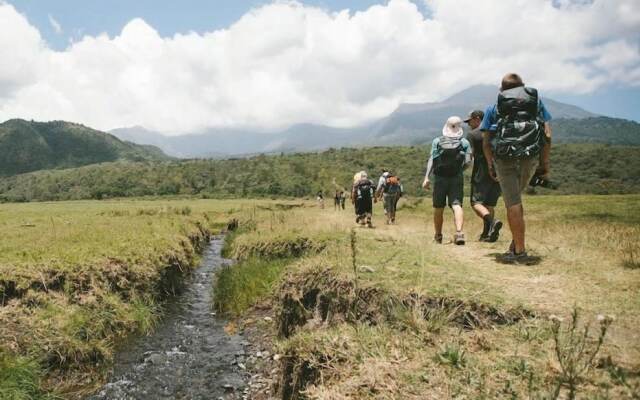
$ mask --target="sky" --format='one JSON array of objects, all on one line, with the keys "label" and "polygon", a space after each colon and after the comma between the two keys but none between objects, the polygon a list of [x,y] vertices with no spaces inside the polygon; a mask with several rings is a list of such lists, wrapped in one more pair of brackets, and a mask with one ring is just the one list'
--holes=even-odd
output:
[{"label": "sky", "polygon": [[527,84],[538,88],[543,95],[580,106],[596,113],[640,121],[640,0],[619,0],[341,0],[270,1],[264,0],[102,1],[98,0],[0,0],[0,119],[70,120],[103,130],[139,125],[168,134],[195,133],[212,127],[281,129],[297,123],[314,123],[335,126],[356,126],[388,115],[402,102],[438,101],[474,84],[498,84],[504,72],[519,72]]}]

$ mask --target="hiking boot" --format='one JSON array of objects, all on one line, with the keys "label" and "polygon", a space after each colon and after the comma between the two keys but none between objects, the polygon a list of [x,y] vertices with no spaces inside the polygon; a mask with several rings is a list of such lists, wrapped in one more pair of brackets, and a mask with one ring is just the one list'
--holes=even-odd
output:
[{"label": "hiking boot", "polygon": [[454,244],[459,245],[463,245],[465,244],[465,240],[464,233],[462,232],[456,232],[454,235]]},{"label": "hiking boot", "polygon": [[488,240],[489,236],[485,234],[481,234],[478,239],[479,242],[486,242]]},{"label": "hiking boot", "polygon": [[435,234],[434,237],[434,241],[439,244],[442,244],[443,236],[442,234]]},{"label": "hiking boot", "polygon": [[520,253],[510,252],[506,253],[500,257],[499,256],[498,262],[506,264],[531,265],[532,259],[528,255],[526,251]]},{"label": "hiking boot", "polygon": [[368,228],[373,228],[372,222],[370,218],[368,220],[367,218],[366,224]]},{"label": "hiking boot", "polygon": [[503,224],[501,221],[496,219],[497,220],[494,220],[488,233],[486,241],[492,243],[497,241],[499,237],[499,233],[501,228],[502,228]]}]

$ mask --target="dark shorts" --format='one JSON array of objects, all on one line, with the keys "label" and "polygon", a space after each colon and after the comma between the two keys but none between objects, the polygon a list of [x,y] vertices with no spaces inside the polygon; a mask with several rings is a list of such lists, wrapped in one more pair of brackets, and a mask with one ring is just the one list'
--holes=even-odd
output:
[{"label": "dark shorts", "polygon": [[372,213],[372,201],[371,197],[366,199],[356,199],[355,204],[355,211],[356,215],[371,215]]},{"label": "dark shorts", "polygon": [[496,181],[490,178],[487,178],[476,181],[472,179],[471,186],[471,192],[470,199],[472,205],[479,204],[490,207],[495,207],[501,194],[500,184]]},{"label": "dark shorts", "polygon": [[433,208],[444,208],[448,203],[449,207],[455,205],[463,205],[463,187],[464,183],[462,174],[452,177],[447,177],[435,176],[433,186]]}]

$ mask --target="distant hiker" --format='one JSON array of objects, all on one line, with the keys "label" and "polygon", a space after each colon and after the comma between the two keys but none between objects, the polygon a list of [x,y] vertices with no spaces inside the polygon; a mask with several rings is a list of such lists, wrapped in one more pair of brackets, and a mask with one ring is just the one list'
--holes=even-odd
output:
[{"label": "distant hiker", "polygon": [[377,199],[382,199],[386,217],[386,224],[394,224],[396,216],[396,208],[398,200],[402,193],[402,187],[399,178],[389,171],[385,171],[386,176],[378,186],[376,193]]},{"label": "distant hiker", "polygon": [[501,192],[499,183],[492,178],[489,173],[483,151],[483,140],[482,133],[479,128],[484,116],[484,112],[479,110],[472,111],[464,122],[468,124],[471,129],[467,134],[467,138],[471,145],[473,150],[473,165],[471,179],[471,190],[470,199],[473,211],[483,220],[483,229],[479,239],[481,241],[494,242],[498,239],[500,230],[503,224],[500,220],[494,219],[494,209],[500,196]]},{"label": "distant hiker", "polygon": [[364,171],[360,171],[360,178],[353,185],[351,196],[352,202],[355,206],[356,222],[362,225],[366,224],[371,228],[373,227],[372,222],[372,214],[374,195],[375,184],[369,179],[367,173]]},{"label": "distant hiker", "polygon": [[341,200],[341,196],[342,192],[338,191],[336,191],[334,197],[334,210],[339,210],[341,206],[340,204]]},{"label": "distant hiker", "polygon": [[316,199],[321,209],[324,209],[324,196],[322,191],[321,190],[317,192]]},{"label": "distant hiker", "polygon": [[521,77],[513,72],[503,77],[496,104],[487,108],[480,128],[483,132],[483,149],[490,176],[499,181],[507,211],[509,225],[513,238],[509,250],[501,257],[500,261],[511,263],[527,264],[529,260],[525,246],[525,225],[521,194],[534,175],[547,179],[550,171],[551,129],[549,123],[551,116],[545,108],[536,89],[525,87]]},{"label": "distant hiker", "polygon": [[[380,176],[377,183],[375,193],[376,191],[376,202],[378,198],[378,194],[381,192],[383,184],[385,183],[386,179],[389,174],[389,170],[384,168],[383,168]],[[383,206],[385,217],[387,214],[387,209],[384,205],[384,203],[383,202]]]},{"label": "distant hiker", "polygon": [[340,203],[342,210],[345,210],[346,194],[344,191],[340,191]]},{"label": "distant hiker", "polygon": [[435,234],[434,239],[437,243],[442,243],[443,237],[442,233],[444,208],[447,203],[453,209],[456,232],[454,236],[454,243],[458,245],[465,245],[465,240],[463,229],[463,170],[471,163],[471,147],[467,139],[463,138],[462,119],[456,116],[451,116],[446,122],[442,131],[443,135],[434,139],[432,143],[431,154],[427,166],[423,187],[427,190],[431,187],[430,174],[434,174],[433,193],[434,221]]},{"label": "distant hiker", "polygon": [[404,189],[402,183],[401,184],[401,179],[402,178],[398,177],[398,181],[400,188],[400,190],[399,194],[396,199],[395,206],[396,211],[397,209],[397,205],[401,197],[403,197],[404,193]]}]

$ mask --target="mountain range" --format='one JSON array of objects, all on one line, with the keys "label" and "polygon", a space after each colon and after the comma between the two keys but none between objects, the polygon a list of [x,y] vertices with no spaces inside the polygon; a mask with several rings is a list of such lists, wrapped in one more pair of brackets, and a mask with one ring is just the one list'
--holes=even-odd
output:
[{"label": "mountain range", "polygon": [[110,134],[92,129],[80,124],[61,121],[43,122],[28,121],[19,119],[13,119],[0,124],[0,176],[13,175],[43,169],[68,168],[97,163],[121,160],[137,161],[152,160],[165,160],[171,159],[158,148],[150,145],[141,145],[123,141]]},{"label": "mountain range", "polygon": [[[139,126],[112,130],[112,134],[122,139],[137,143],[155,145],[171,156],[187,158],[222,158],[235,155],[322,150],[330,147],[389,145],[410,145],[427,143],[440,133],[444,122],[451,115],[465,116],[473,109],[484,109],[495,101],[498,91],[496,87],[487,85],[477,85],[466,89],[440,102],[401,104],[388,116],[363,125],[349,128],[339,128],[314,124],[298,124],[281,131],[267,133],[258,131],[225,129],[217,128],[197,134],[174,135],[166,136]],[[543,98],[546,107],[553,116],[554,139],[561,142],[591,142],[640,145],[640,124],[630,121],[599,116],[576,106],[564,103],[548,98]]]}]

